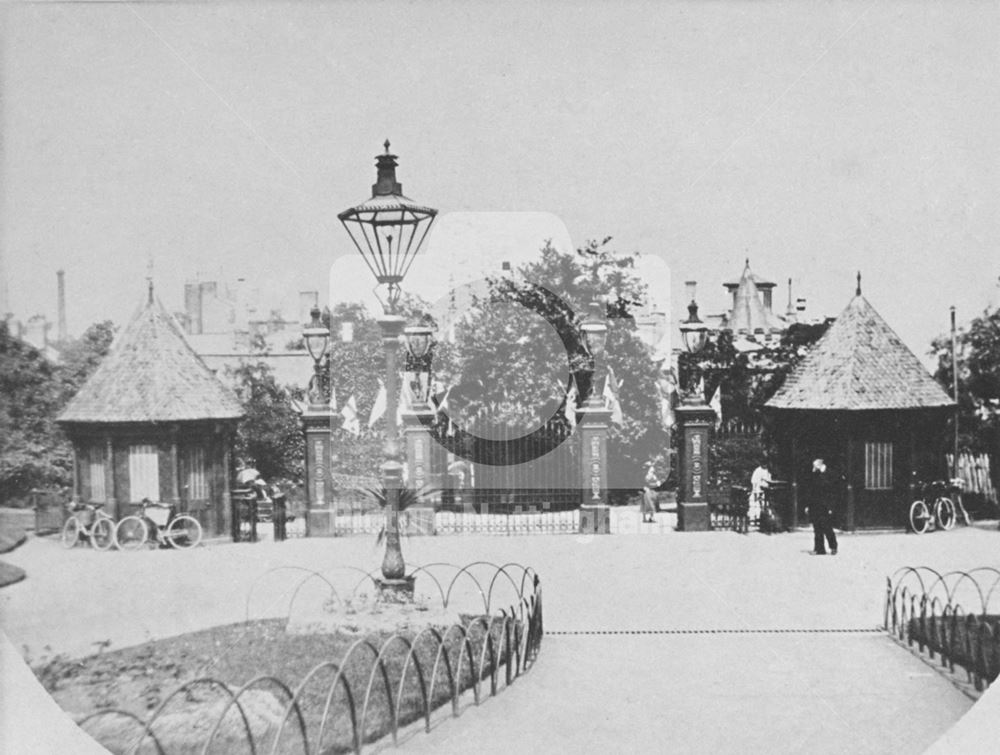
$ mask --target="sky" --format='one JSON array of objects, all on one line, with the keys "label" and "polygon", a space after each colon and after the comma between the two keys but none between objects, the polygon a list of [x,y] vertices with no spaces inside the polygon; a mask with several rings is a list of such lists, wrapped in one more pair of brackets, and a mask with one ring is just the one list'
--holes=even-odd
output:
[{"label": "sky", "polygon": [[[957,305],[960,324],[999,301],[998,209],[1000,4],[983,2],[793,3],[766,2],[468,3],[24,3],[0,7],[2,43],[2,192],[0,196],[0,308],[23,320],[37,312],[56,318],[56,270],[65,269],[70,335],[103,318],[123,322],[142,300],[150,265],[159,296],[170,309],[182,309],[184,281],[199,275],[222,280],[245,276],[267,305],[294,309],[298,290],[318,289],[327,301],[331,265],[354,249],[335,214],[369,197],[376,155],[389,137],[406,195],[443,213],[546,212],[564,224],[573,245],[610,235],[617,250],[660,256],[670,268],[674,317],[684,317],[683,281],[696,280],[703,314],[726,307],[724,281],[738,278],[747,257],[756,273],[779,283],[775,301],[783,310],[789,278],[811,315],[837,314],[852,297],[859,269],[865,296],[918,355],[925,356],[932,338],[948,330],[948,306]],[[488,265],[489,253],[475,246],[461,251]]]}]

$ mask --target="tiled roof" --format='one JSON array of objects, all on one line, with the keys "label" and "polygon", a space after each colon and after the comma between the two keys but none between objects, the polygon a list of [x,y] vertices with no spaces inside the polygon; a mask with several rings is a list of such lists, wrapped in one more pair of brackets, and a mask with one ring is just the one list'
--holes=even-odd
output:
[{"label": "tiled roof", "polygon": [[914,409],[953,406],[954,402],[931,376],[918,359],[859,292],[765,406],[775,409],[854,410]]},{"label": "tiled roof", "polygon": [[187,343],[179,325],[159,302],[151,298],[137,313],[115,340],[108,354],[58,418],[60,423],[100,423],[234,419],[243,416],[241,405],[233,392],[219,381]]}]

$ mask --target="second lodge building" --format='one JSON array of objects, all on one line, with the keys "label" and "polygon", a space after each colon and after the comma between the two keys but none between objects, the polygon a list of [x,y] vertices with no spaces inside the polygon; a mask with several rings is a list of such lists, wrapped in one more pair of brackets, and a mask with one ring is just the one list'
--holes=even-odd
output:
[{"label": "second lodge building", "polygon": [[809,505],[811,460],[824,457],[838,483],[839,503],[834,515],[837,526],[850,530],[860,527],[898,527],[906,525],[910,503],[917,497],[916,482],[944,477],[948,420],[957,406],[916,357],[862,295],[859,274],[856,295],[765,406],[773,421],[783,468],[789,471],[792,485],[792,526],[804,519],[804,508]]}]

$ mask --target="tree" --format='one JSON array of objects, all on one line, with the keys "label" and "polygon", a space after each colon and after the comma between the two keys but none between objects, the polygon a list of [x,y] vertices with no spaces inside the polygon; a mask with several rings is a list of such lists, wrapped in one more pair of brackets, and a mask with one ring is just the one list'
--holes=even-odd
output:
[{"label": "tree", "polygon": [[[1000,306],[973,319],[967,328],[960,329],[956,337],[957,344],[959,424],[960,447],[973,452],[988,452],[993,454],[992,470],[995,483],[1000,481],[1000,470],[997,461],[1000,457]],[[953,378],[951,336],[940,336],[932,342],[932,353],[938,362],[935,377],[947,392],[952,396]]]},{"label": "tree", "polygon": [[238,425],[235,449],[236,457],[247,466],[256,468],[268,482],[283,479],[299,482],[303,479],[303,441],[298,412],[293,402],[302,400],[303,396],[301,389],[279,386],[275,379],[271,367],[262,361],[254,363],[245,363],[236,368],[228,369],[243,407],[245,416]]},{"label": "tree", "polygon": [[58,415],[96,368],[109,349],[115,329],[111,321],[91,325],[81,338],[62,343],[61,362],[57,364],[48,361],[41,352],[11,334],[6,320],[0,325],[0,501],[25,496],[34,487],[63,486],[72,484],[72,448],[55,422]]},{"label": "tree", "polygon": [[762,344],[758,351],[741,351],[736,349],[732,332],[722,331],[698,354],[683,353],[679,359],[681,385],[695,385],[704,380],[706,401],[720,390],[722,415],[728,424],[751,429],[717,434],[712,444],[711,484],[716,487],[747,483],[753,469],[763,457],[774,451],[774,442],[764,423],[763,407],[782,385],[789,375],[829,327],[831,319],[818,323],[792,323],[774,345]]},{"label": "tree", "polygon": [[645,286],[634,270],[635,256],[618,254],[609,247],[610,238],[589,242],[574,253],[563,253],[546,243],[538,259],[519,267],[511,276],[488,279],[488,292],[477,299],[456,329],[456,343],[435,355],[435,367],[453,388],[449,396],[450,411],[462,425],[482,436],[504,426],[514,434],[524,433],[541,422],[563,423],[568,378],[572,377],[582,397],[590,390],[590,361],[581,339],[580,324],[595,301],[608,321],[607,362],[620,384],[617,390],[622,410],[622,423],[611,427],[608,446],[609,482],[616,498],[628,495],[642,484],[645,464],[665,452],[669,441],[660,419],[657,381],[661,371],[637,335],[633,312],[646,298]]}]

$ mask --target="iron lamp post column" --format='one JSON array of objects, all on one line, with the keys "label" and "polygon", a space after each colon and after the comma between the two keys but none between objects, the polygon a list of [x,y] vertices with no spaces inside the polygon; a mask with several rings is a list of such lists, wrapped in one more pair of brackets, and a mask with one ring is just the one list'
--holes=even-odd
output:
[{"label": "iron lamp post column", "polygon": [[[404,393],[411,399],[401,414],[403,425],[403,444],[409,481],[414,491],[421,492],[427,489],[432,439],[430,429],[436,415],[430,400],[432,329],[425,325],[408,326],[404,332],[410,365],[403,373],[415,379]],[[421,534],[432,535],[436,533],[433,505],[410,508],[408,518],[411,525],[419,528]]]},{"label": "iron lamp post column", "polygon": [[592,360],[592,372],[588,394],[577,414],[577,427],[579,431],[583,480],[583,497],[580,510],[580,532],[587,534],[610,534],[610,510],[608,502],[607,467],[607,441],[612,412],[606,405],[603,394],[603,382],[606,378],[604,359],[607,335],[607,324],[600,304],[592,303],[588,314],[580,326],[583,343]]},{"label": "iron lamp post column", "polygon": [[405,577],[405,562],[401,551],[399,521],[399,501],[402,484],[402,470],[397,413],[399,386],[397,355],[405,322],[404,318],[394,315],[387,315],[379,319],[385,363],[386,407],[386,436],[384,448],[385,460],[381,466],[381,476],[387,499],[385,535],[386,548],[381,568],[383,579],[378,581],[380,590],[384,597],[404,595],[413,598],[413,577]]},{"label": "iron lamp post column", "polygon": [[[681,405],[675,410],[676,422],[681,435],[678,451],[678,463],[680,471],[677,512],[677,530],[682,531],[704,531],[710,529],[710,518],[707,493],[710,465],[709,444],[715,413],[695,386],[689,384],[684,394]],[[694,282],[688,282],[691,297],[688,320],[683,322],[680,327],[686,350],[691,354],[696,354],[703,349],[708,339],[708,326],[698,318],[698,306],[694,299]],[[690,383],[692,378],[689,374],[686,381]]]},{"label": "iron lamp post column", "polygon": [[435,209],[420,205],[403,195],[401,184],[396,179],[397,156],[390,153],[390,143],[386,139],[384,154],[376,156],[377,175],[371,198],[338,214],[354,245],[386,294],[383,304],[385,316],[379,320],[386,366],[386,388],[387,394],[385,460],[381,467],[381,476],[386,495],[386,550],[382,565],[382,579],[377,581],[382,599],[395,601],[412,601],[414,577],[407,577],[399,540],[399,504],[402,481],[397,413],[398,385],[397,350],[405,322],[396,313],[401,283],[427,235],[437,213]]},{"label": "iron lamp post column", "polygon": [[323,387],[322,361],[327,352],[330,338],[329,330],[321,321],[319,308],[314,306],[311,311],[311,322],[303,331],[303,340],[313,361],[313,372],[308,391],[308,404],[301,417],[301,422],[305,443],[305,469],[307,510],[305,519],[307,536],[333,534],[335,526],[334,511],[328,507],[332,502],[332,486],[330,461],[333,427],[337,418],[331,408],[329,397]]}]

